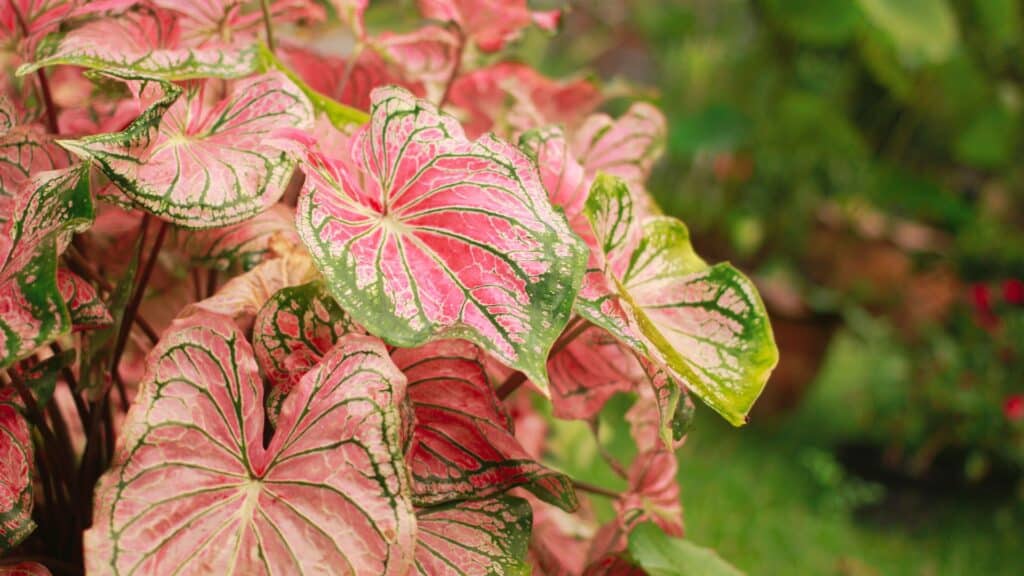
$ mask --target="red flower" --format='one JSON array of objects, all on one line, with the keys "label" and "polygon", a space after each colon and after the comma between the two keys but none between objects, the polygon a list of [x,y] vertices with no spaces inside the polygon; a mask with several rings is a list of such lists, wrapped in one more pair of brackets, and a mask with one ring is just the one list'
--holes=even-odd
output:
[{"label": "red flower", "polygon": [[986,284],[975,284],[970,287],[970,299],[975,311],[978,324],[984,328],[989,329],[994,328],[998,321],[992,309],[990,290]]},{"label": "red flower", "polygon": [[1024,394],[1015,394],[1007,397],[1004,402],[1003,411],[1006,418],[1012,422],[1019,422],[1024,420]]},{"label": "red flower", "polygon": [[1024,305],[1024,281],[1017,279],[1008,279],[1003,284],[1003,295],[1006,302],[1016,305]]}]

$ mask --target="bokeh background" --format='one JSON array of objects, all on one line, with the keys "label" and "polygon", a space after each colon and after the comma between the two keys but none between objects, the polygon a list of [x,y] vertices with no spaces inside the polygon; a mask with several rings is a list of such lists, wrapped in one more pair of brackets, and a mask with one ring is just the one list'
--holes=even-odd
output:
[{"label": "bokeh background", "polygon": [[[664,210],[688,222],[698,251],[709,260],[730,260],[756,278],[770,311],[782,359],[747,428],[734,430],[701,405],[679,465],[688,538],[711,547],[749,574],[1024,574],[1024,244],[1024,129],[1024,2],[1005,0],[587,0],[576,2],[557,37],[531,31],[517,47],[517,56],[553,76],[592,75],[618,96],[608,107],[615,112],[635,98],[649,99],[665,110],[670,126],[666,152],[651,185]],[[558,429],[553,458],[569,471],[613,487],[616,480],[603,466],[583,429],[567,423]],[[602,417],[619,419],[614,401]]]}]

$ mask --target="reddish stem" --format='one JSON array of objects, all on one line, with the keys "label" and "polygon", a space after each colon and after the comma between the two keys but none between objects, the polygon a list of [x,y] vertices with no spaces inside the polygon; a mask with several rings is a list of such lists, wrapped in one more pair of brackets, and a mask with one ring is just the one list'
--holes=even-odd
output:
[{"label": "reddish stem", "polygon": [[[58,127],[56,107],[53,101],[51,92],[48,80],[43,69],[38,69],[37,74],[41,94],[44,104],[48,131],[54,134],[58,133]],[[17,5],[14,0],[9,0],[9,4],[16,19],[23,35],[26,39],[29,35],[29,30],[26,22]]]},{"label": "reddish stem", "polygon": [[439,101],[438,108],[443,108],[447,102],[452,88],[461,70],[461,65],[466,45],[466,38],[461,29],[457,29],[457,35],[458,41],[456,49],[455,61],[450,74],[446,82],[445,88]]},{"label": "reddish stem", "polygon": [[[590,327],[590,323],[580,317],[576,317],[570,321],[562,335],[555,343],[552,347],[548,357],[552,357],[558,353]],[[499,399],[504,400],[519,388],[528,378],[521,372],[517,371],[509,376],[496,390],[496,394]]]}]

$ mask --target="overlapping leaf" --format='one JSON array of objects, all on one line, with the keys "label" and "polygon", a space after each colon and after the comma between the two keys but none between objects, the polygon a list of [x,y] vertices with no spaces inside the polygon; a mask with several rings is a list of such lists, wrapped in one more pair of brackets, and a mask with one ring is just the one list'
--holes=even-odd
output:
[{"label": "overlapping leaf", "polygon": [[70,156],[38,125],[19,125],[18,115],[13,105],[4,97],[0,95],[0,225],[7,221],[14,210],[16,199],[32,175],[44,171],[67,167],[70,162]]},{"label": "overlapping leaf", "polygon": [[23,415],[21,402],[14,388],[0,388],[0,554],[15,546],[34,530],[35,524],[32,518],[33,499],[32,490],[32,472],[34,465],[34,454],[31,433]]},{"label": "overlapping leaf", "polygon": [[93,160],[110,180],[137,204],[161,218],[188,228],[209,228],[234,224],[263,211],[277,201],[291,177],[294,160],[264,141],[274,130],[285,127],[312,128],[313,113],[309,102],[297,87],[280,72],[271,72],[236,82],[224,98],[214,104],[207,104],[203,88],[209,84],[194,85],[164,113],[158,125],[154,125],[151,118],[141,118],[122,133],[94,136],[63,144],[81,157]]},{"label": "overlapping leaf", "polygon": [[516,37],[522,29],[533,23],[547,30],[556,29],[561,14],[558,10],[530,12],[526,0],[419,0],[420,9],[425,17],[443,21],[449,21],[457,23],[467,37],[474,41],[482,51],[491,52],[499,50],[510,40]]},{"label": "overlapping leaf", "polygon": [[577,501],[569,478],[536,462],[515,439],[512,421],[490,387],[483,369],[479,350],[466,341],[438,341],[416,349],[399,349],[393,352],[393,360],[408,378],[410,399],[416,422],[407,459],[411,477],[414,501],[420,505],[431,505],[469,498],[483,498],[503,492],[514,486],[523,485],[541,499],[569,510],[576,509]]},{"label": "overlapping leaf", "polygon": [[664,115],[654,106],[641,102],[632,105],[626,113],[615,120],[604,114],[596,114],[589,117],[574,134],[573,149],[575,155],[587,173],[593,176],[600,172],[619,177],[632,185],[643,184],[649,175],[652,166],[660,155],[665,142],[667,127]]},{"label": "overlapping leaf", "polygon": [[314,150],[309,153],[306,184],[298,206],[298,230],[337,301],[362,326],[397,346],[416,346],[434,338],[459,337],[479,343],[505,364],[520,369],[542,388],[548,382],[544,365],[549,349],[568,320],[586,256],[586,247],[570,230],[563,216],[552,208],[530,160],[510,145],[489,136],[474,142],[466,140],[457,121],[399,88],[375,90],[371,124],[357,132],[350,159],[333,160]]},{"label": "overlapping leaf", "polygon": [[595,326],[588,328],[562,350],[550,358],[548,368],[551,384],[551,397],[554,416],[569,419],[590,419],[596,416],[609,398],[618,392],[626,392],[632,390],[636,384],[645,380],[645,373],[631,352],[605,330]]},{"label": "overlapping leaf", "polygon": [[75,6],[75,2],[71,0],[7,0],[0,5],[0,45],[15,44],[21,54],[31,56],[40,40],[49,33],[57,29],[61,21]]},{"label": "overlapping leaf", "polygon": [[337,304],[330,295],[323,282],[318,280],[303,285],[283,288],[275,293],[257,313],[253,328],[253,347],[261,369],[272,385],[266,403],[271,422],[275,422],[284,398],[306,373],[314,367],[343,335],[363,332]]},{"label": "overlapping leaf", "polygon": [[263,442],[262,386],[252,350],[233,321],[217,315],[201,314],[177,322],[150,355],[150,368],[124,426],[124,435],[111,470],[101,478],[97,491],[94,524],[84,535],[89,573],[281,574],[310,573],[326,569],[339,574],[404,574],[411,567],[415,546],[415,517],[408,495],[402,460],[397,404],[404,398],[405,380],[388,358],[382,343],[366,336],[348,336],[300,383],[284,403],[276,432],[266,448]]},{"label": "overlapping leaf", "polygon": [[64,36],[52,54],[19,69],[19,74],[27,74],[43,67],[63,64],[98,69],[123,75],[140,75],[171,80],[180,80],[209,77],[235,78],[247,75],[256,70],[258,59],[257,47],[252,43],[204,46],[185,41],[178,16],[170,12],[141,5],[132,12],[87,23]]},{"label": "overlapping leaf", "polygon": [[422,509],[417,511],[418,537],[415,561],[416,573],[426,576],[449,574],[457,576],[514,576],[528,573],[525,560],[529,540],[532,517],[530,505],[526,500],[509,496],[501,496],[493,499],[461,502]]},{"label": "overlapping leaf", "polygon": [[[735,425],[744,424],[745,416],[759,395],[777,361],[777,352],[766,312],[753,284],[730,264],[708,265],[694,253],[684,224],[668,217],[651,217],[642,222],[635,217],[629,188],[620,180],[607,176],[598,176],[586,206],[604,262],[599,270],[590,271],[576,307],[582,316],[613,333],[668,373],[664,385],[671,387],[676,380],[685,384],[691,391]],[[666,408],[666,412],[674,412],[674,405]],[[679,397],[669,391],[668,397]]]},{"label": "overlapping leaf", "polygon": [[57,272],[57,280],[58,288],[67,307],[72,325],[77,330],[101,327],[113,323],[113,318],[94,287],[80,277],[61,267]]}]

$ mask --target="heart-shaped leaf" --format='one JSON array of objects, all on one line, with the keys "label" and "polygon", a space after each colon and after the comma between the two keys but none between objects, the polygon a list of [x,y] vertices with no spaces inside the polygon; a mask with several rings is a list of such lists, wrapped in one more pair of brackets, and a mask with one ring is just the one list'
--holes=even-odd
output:
[{"label": "heart-shaped leaf", "polygon": [[98,69],[123,75],[139,75],[170,80],[180,80],[211,77],[234,78],[245,76],[256,70],[258,62],[258,50],[254,44],[199,46],[185,39],[177,17],[173,13],[143,5],[128,13],[87,23],[64,36],[53,53],[33,63],[22,66],[18,71],[21,76],[47,66],[68,65]]},{"label": "heart-shaped leaf", "polygon": [[645,373],[630,351],[605,330],[592,325],[548,361],[548,369],[551,380],[551,396],[553,412],[556,417],[566,419],[590,419],[595,417],[609,398],[618,392],[627,392],[633,389],[636,383],[645,381]]},{"label": "heart-shaped leaf", "polygon": [[[576,307],[581,315],[623,340],[668,373],[663,385],[670,387],[678,380],[734,425],[741,425],[779,358],[768,317],[754,284],[729,264],[709,266],[694,253],[684,223],[668,217],[651,217],[642,222],[635,215],[629,187],[621,179],[599,174],[585,206],[604,260],[599,270],[590,270]],[[660,391],[659,396],[676,399],[679,393]],[[674,412],[674,403],[665,410]]]},{"label": "heart-shaped leaf", "polygon": [[17,125],[17,116],[13,107],[4,97],[0,95],[0,225],[7,221],[15,212],[14,208],[17,197],[22,194],[22,189],[33,175],[40,172],[67,167],[70,163],[70,157],[39,125]]},{"label": "heart-shaped leaf", "polygon": [[77,275],[61,267],[57,272],[57,280],[58,288],[67,307],[70,316],[70,320],[75,330],[81,330],[106,326],[113,323],[113,318],[94,287]]},{"label": "heart-shaped leaf", "polygon": [[186,228],[211,228],[238,223],[268,208],[280,198],[290,178],[295,162],[290,156],[264,141],[278,128],[312,128],[313,114],[311,105],[299,89],[280,72],[270,72],[233,83],[224,99],[209,104],[205,89],[210,83],[192,84],[155,124],[152,117],[142,117],[121,133],[100,135],[61,143],[80,157],[94,161],[109,179],[137,204],[157,216]]},{"label": "heart-shaped leaf", "polygon": [[22,413],[22,405],[14,387],[0,388],[0,553],[6,552],[18,544],[35,529],[35,524],[32,518],[33,499],[32,490],[32,471],[34,467],[34,455],[32,439],[28,425]]},{"label": "heart-shaped leaf", "polygon": [[86,562],[89,573],[173,573],[262,574],[309,573],[327,569],[340,574],[404,574],[410,568],[415,548],[415,519],[404,475],[397,406],[405,395],[405,379],[389,360],[385,347],[375,338],[348,335],[292,392],[283,405],[276,432],[266,448],[263,442],[262,384],[251,348],[233,322],[219,315],[197,314],[176,322],[150,355],[150,367],[128,416],[112,468],[99,481],[93,527],[85,533]]},{"label": "heart-shaped leaf", "polygon": [[407,459],[411,477],[413,498],[418,505],[431,505],[469,498],[482,498],[501,493],[515,486],[523,485],[541,499],[571,511],[578,505],[570,479],[536,462],[516,440],[512,421],[487,381],[479,349],[464,341],[449,340],[435,342],[419,348],[394,350],[393,359],[409,380],[408,392],[416,422]]},{"label": "heart-shaped leaf", "polygon": [[509,496],[501,496],[493,499],[461,502],[417,510],[418,538],[415,562],[416,573],[426,576],[449,574],[456,576],[498,576],[528,574],[525,558],[529,542],[532,517],[530,505],[526,500]]},{"label": "heart-shaped leaf", "polygon": [[568,320],[586,258],[586,246],[571,232],[563,216],[551,207],[532,162],[514,147],[490,136],[470,143],[456,120],[398,87],[375,90],[371,122],[356,134],[350,159],[332,160],[313,150],[308,157],[306,184],[298,205],[297,228],[338,303],[361,325],[395,345],[412,347],[436,338],[464,337],[488,349],[499,360],[522,371],[543,388],[548,382],[544,365],[549,350]]},{"label": "heart-shaped leaf", "polygon": [[275,422],[282,403],[287,395],[308,371],[312,369],[344,334],[363,332],[335,302],[320,279],[303,285],[283,288],[275,293],[258,312],[253,326],[253,345],[259,365],[272,386],[267,398],[267,411],[271,422]]}]

